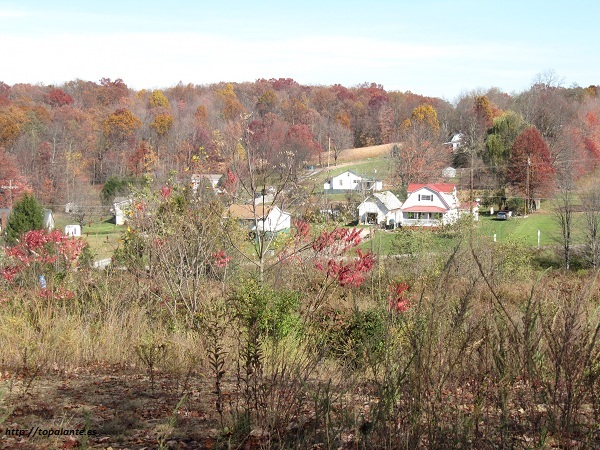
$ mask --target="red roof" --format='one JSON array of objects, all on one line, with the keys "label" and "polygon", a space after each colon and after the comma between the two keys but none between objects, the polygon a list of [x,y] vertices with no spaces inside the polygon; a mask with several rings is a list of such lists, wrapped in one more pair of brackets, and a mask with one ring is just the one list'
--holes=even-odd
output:
[{"label": "red roof", "polygon": [[417,205],[407,208],[403,208],[402,211],[405,212],[437,212],[444,213],[448,211],[447,209],[441,207],[433,206],[425,206]]},{"label": "red roof", "polygon": [[409,183],[407,191],[409,194],[421,188],[426,187],[431,189],[437,192],[448,193],[452,193],[455,188],[455,184],[443,183],[427,184],[413,183]]}]

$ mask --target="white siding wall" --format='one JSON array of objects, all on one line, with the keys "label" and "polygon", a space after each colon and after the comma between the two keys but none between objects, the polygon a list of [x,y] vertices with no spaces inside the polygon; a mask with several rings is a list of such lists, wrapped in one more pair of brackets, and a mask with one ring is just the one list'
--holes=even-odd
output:
[{"label": "white siding wall", "polygon": [[345,172],[332,178],[331,189],[351,190],[358,189],[360,187],[359,183],[362,178],[350,172]]},{"label": "white siding wall", "polygon": [[287,213],[281,211],[279,208],[275,207],[269,213],[265,220],[258,220],[258,229],[262,231],[275,232],[285,230],[291,228],[291,215]]}]

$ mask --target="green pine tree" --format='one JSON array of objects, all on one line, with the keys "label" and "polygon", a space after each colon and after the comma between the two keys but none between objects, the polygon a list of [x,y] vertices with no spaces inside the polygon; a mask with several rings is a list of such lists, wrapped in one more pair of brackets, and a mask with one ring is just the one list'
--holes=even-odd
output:
[{"label": "green pine tree", "polygon": [[44,229],[44,214],[42,208],[33,195],[25,194],[23,198],[14,205],[8,220],[6,228],[6,239],[9,244],[15,244],[21,235],[29,230]]}]

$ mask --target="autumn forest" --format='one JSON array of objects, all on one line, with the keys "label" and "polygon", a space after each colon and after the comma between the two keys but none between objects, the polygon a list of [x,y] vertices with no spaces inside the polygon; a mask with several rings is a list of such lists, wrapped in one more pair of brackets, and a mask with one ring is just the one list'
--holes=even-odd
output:
[{"label": "autumn forest", "polygon": [[[19,190],[32,190],[43,204],[54,205],[76,202],[88,186],[102,184],[109,178],[151,174],[157,183],[162,183],[174,172],[183,182],[189,173],[224,173],[242,149],[245,129],[253,134],[247,144],[256,148],[262,159],[275,160],[286,152],[292,152],[296,168],[321,162],[324,150],[337,150],[403,141],[403,155],[390,183],[404,186],[410,181],[434,181],[439,175],[432,169],[446,165],[477,168],[477,182],[484,188],[501,187],[512,181],[518,184],[523,177],[521,165],[522,154],[510,154],[510,146],[522,131],[531,126],[544,148],[534,152],[542,194],[547,194],[555,179],[545,174],[567,171],[575,178],[594,169],[600,157],[599,101],[596,86],[563,88],[552,77],[540,78],[528,91],[511,95],[495,90],[466,93],[453,105],[439,98],[429,98],[408,92],[387,92],[381,84],[369,83],[349,88],[342,86],[303,86],[290,79],[273,79],[241,84],[224,83],[209,86],[179,85],[163,90],[134,92],[121,80],[102,79],[98,83],[78,80],[55,86],[0,84],[0,180],[4,186],[10,180]],[[462,152],[452,154],[442,145],[457,133],[463,133]],[[2,202],[6,207],[8,190],[1,190]]]}]

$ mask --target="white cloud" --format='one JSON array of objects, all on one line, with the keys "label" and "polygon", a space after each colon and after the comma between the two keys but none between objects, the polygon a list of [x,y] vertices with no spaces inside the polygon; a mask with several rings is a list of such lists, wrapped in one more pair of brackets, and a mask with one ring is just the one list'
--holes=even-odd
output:
[{"label": "white cloud", "polygon": [[23,17],[27,15],[27,13],[26,12],[22,10],[12,9],[0,9],[0,18],[4,18]]},{"label": "white cloud", "polygon": [[[180,81],[201,84],[223,81],[253,81],[258,78],[290,77],[307,84],[334,84],[354,85],[366,81],[380,82],[388,90],[408,90],[426,95],[449,96],[458,94],[462,89],[482,86],[515,89],[510,71],[522,72],[535,63],[542,53],[539,49],[516,48],[508,44],[436,45],[415,44],[370,38],[341,36],[323,36],[270,40],[237,39],[232,37],[198,33],[146,33],[133,32],[107,34],[64,34],[0,36],[0,46],[5,49],[4,82],[11,84],[20,82],[57,84],[78,78],[97,82],[101,77],[120,78],[135,89],[169,87]],[[528,73],[527,80],[519,79],[519,84],[529,80],[532,74]]]}]

